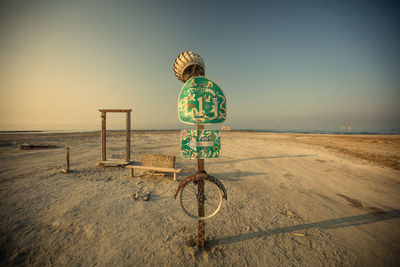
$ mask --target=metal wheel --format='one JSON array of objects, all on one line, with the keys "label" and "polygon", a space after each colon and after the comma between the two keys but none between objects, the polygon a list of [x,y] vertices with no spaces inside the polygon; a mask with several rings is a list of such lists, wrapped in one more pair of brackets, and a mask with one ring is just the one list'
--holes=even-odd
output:
[{"label": "metal wheel", "polygon": [[[217,184],[209,180],[201,179],[200,181],[198,180],[190,182],[186,184],[181,188],[180,193],[180,203],[181,207],[186,214],[190,217],[199,220],[203,220],[208,219],[212,217],[217,214],[220,209],[222,205],[222,201],[224,194]],[[204,216],[199,218],[198,214],[198,201],[204,198]],[[198,182],[204,182],[204,195],[198,195]]]}]

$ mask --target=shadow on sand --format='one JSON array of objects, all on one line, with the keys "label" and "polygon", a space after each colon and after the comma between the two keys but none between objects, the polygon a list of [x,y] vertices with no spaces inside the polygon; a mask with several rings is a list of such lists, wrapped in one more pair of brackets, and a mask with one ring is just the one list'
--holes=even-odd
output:
[{"label": "shadow on sand", "polygon": [[[238,171],[236,172],[229,172],[217,173],[209,172],[208,174],[215,177],[216,178],[221,180],[221,182],[226,181],[239,181],[243,179],[244,177],[253,176],[258,176],[267,175],[270,173],[258,172],[246,172]],[[189,172],[191,171],[185,171],[187,172],[182,172],[179,176],[178,181],[180,181],[184,179],[188,176],[192,175],[196,172],[195,171]]]},{"label": "shadow on sand", "polygon": [[303,224],[278,228],[264,230],[262,231],[239,234],[234,236],[225,237],[208,241],[207,246],[211,246],[210,247],[223,244],[230,244],[249,240],[255,238],[265,237],[271,235],[286,233],[309,229],[313,228],[324,229],[331,229],[347,227],[373,223],[380,221],[384,221],[393,219],[400,218],[400,210],[391,210],[387,211],[382,211],[369,213],[362,215],[339,218],[321,221],[319,222]]},{"label": "shadow on sand", "polygon": [[248,161],[256,160],[269,159],[275,159],[291,157],[303,157],[318,156],[315,154],[306,154],[304,155],[281,155],[275,156],[259,157],[247,158],[230,160],[228,161],[218,161],[208,162],[206,163],[211,165],[214,164],[219,164],[234,163]]},{"label": "shadow on sand", "polygon": [[249,172],[243,171],[245,172],[239,171],[235,172],[231,172],[215,173],[211,173],[209,174],[221,180],[222,181],[237,181],[242,180],[242,178],[250,176],[256,176],[267,175],[270,173],[258,172]]}]

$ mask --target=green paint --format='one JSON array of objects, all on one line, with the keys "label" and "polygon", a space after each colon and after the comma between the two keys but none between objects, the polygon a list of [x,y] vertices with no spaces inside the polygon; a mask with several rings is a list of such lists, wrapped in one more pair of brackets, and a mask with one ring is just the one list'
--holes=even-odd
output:
[{"label": "green paint", "polygon": [[220,130],[181,130],[181,152],[182,158],[196,159],[213,158],[218,158],[220,154],[221,147],[220,136]]},{"label": "green paint", "polygon": [[220,123],[226,120],[226,99],[220,87],[211,80],[204,77],[194,77],[187,81],[182,88],[178,98],[178,117],[181,122],[189,124],[203,124]]}]

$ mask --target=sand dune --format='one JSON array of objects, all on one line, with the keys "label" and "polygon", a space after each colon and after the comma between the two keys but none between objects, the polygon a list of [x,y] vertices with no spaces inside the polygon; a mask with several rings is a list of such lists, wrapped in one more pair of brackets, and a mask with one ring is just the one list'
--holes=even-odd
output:
[{"label": "sand dune", "polygon": [[[95,167],[100,157],[100,133],[44,134],[0,134],[0,265],[59,265],[70,266],[85,265],[116,266],[139,265],[201,266],[220,265],[277,266],[281,265],[308,266],[342,265],[347,266],[396,266],[400,260],[400,138],[396,136],[313,135],[224,132],[222,136],[222,150],[220,159],[206,160],[206,170],[223,182],[228,192],[228,201],[224,202],[222,211],[206,222],[207,247],[203,250],[192,247],[190,241],[197,234],[197,222],[184,215],[173,195],[179,182],[174,182],[172,177],[143,176],[130,179],[127,169]],[[195,173],[196,163],[192,160],[184,160],[179,157],[179,133],[175,131],[137,131],[132,133],[132,159],[137,162],[143,153],[177,155],[177,167],[185,169],[178,180]],[[124,159],[124,132],[110,132],[108,136],[108,157]],[[54,144],[56,149],[23,151],[18,148],[19,143]],[[65,146],[70,146],[72,173],[63,174],[59,171],[65,167]],[[149,202],[132,200],[131,195],[136,192],[141,193],[150,192],[152,196]]]}]

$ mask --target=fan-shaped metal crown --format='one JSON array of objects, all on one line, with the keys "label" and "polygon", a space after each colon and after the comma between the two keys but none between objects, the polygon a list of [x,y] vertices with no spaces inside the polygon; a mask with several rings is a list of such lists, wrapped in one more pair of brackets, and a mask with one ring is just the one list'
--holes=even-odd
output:
[{"label": "fan-shaped metal crown", "polygon": [[185,82],[192,77],[200,76],[204,76],[205,74],[205,67],[204,62],[201,56],[197,54],[190,51],[186,51],[180,54],[179,54],[177,58],[175,59],[174,64],[173,66],[175,75],[180,81]]}]

